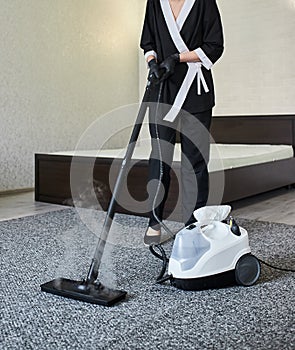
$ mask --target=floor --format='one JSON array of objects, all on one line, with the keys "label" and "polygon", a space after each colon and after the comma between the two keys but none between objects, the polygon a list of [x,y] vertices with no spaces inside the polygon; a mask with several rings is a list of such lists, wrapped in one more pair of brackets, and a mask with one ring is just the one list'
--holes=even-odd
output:
[{"label": "floor", "polygon": [[[295,188],[288,189],[284,188],[232,203],[233,211],[234,216],[252,220],[265,221],[295,225]],[[27,193],[22,193],[6,195],[0,195],[0,221],[8,220],[16,218],[28,216],[64,209],[64,206],[44,203],[34,201],[34,192],[25,192]]]},{"label": "floor", "polygon": [[[79,349],[83,350],[102,349],[120,350],[155,349],[178,350],[183,349],[252,350],[294,350],[294,337],[295,281],[294,274],[276,271],[267,267],[263,268],[260,279],[254,286],[247,288],[237,286],[193,292],[184,291],[165,285],[156,284],[155,280],[161,269],[161,262],[152,256],[141,240],[146,225],[142,219],[118,215],[116,228],[110,244],[106,246],[103,262],[100,266],[100,281],[111,288],[127,291],[127,300],[110,308],[80,302],[40,292],[40,285],[58,277],[78,279],[85,277],[97,239],[89,230],[74,211],[66,210],[39,216],[38,220],[31,216],[24,221],[16,220],[1,222],[1,264],[0,312],[1,318],[0,349],[17,350]],[[251,234],[251,249],[254,255],[276,266],[292,268],[294,260],[294,226],[249,221],[246,228]],[[96,221],[102,223],[103,213],[96,213]],[[170,252],[172,241],[164,247]],[[170,223],[170,227],[175,230],[178,225]],[[79,293],[85,300],[88,294]]]},{"label": "floor", "polygon": [[4,194],[0,194],[0,221],[3,221],[22,217],[54,211],[64,209],[64,206],[45,203],[37,202],[34,201],[34,192],[33,191],[29,192],[19,193],[6,195]]},{"label": "floor", "polygon": [[295,225],[295,188],[281,188],[283,189],[276,190],[259,195],[232,203],[233,211],[234,216],[252,220],[265,221],[277,223],[281,223],[291,225]]}]

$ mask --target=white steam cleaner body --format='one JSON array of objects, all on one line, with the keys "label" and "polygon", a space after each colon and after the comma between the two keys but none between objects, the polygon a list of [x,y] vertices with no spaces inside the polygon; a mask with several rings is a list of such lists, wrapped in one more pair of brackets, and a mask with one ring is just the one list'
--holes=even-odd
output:
[{"label": "white steam cleaner body", "polygon": [[225,205],[219,206],[209,206],[201,208],[195,211],[194,215],[196,222],[186,227],[177,233],[168,266],[168,274],[171,282],[175,287],[186,290],[198,290],[212,288],[219,288],[224,286],[237,284],[247,286],[253,285],[259,277],[260,273],[260,264],[257,258],[252,255],[249,243],[247,231],[243,228],[238,226],[235,221],[231,217],[229,224],[224,221],[229,215],[232,207]]}]

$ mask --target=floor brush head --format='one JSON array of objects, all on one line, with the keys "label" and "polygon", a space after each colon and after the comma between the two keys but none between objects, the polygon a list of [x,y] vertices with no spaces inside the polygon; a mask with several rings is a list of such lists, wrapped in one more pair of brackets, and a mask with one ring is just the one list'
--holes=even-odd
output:
[{"label": "floor brush head", "polygon": [[106,306],[111,306],[125,298],[127,292],[121,290],[117,290],[109,288],[100,283],[87,283],[84,281],[79,281],[71,280],[63,278],[56,279],[41,285],[41,290],[45,292],[90,303]]}]

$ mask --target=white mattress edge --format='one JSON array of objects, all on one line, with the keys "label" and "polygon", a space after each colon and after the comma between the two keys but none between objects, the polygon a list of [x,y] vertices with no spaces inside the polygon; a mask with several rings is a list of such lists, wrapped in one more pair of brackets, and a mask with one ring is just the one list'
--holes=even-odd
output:
[{"label": "white mattress edge", "polygon": [[[231,144],[211,144],[210,160],[208,166],[209,172],[224,170],[259,164],[286,159],[294,157],[294,152],[292,146],[286,145],[253,145]],[[97,151],[93,150],[81,151],[63,151],[61,152],[45,153],[51,155],[76,156],[110,158],[123,158],[125,154],[125,149],[121,148],[122,149],[110,149]],[[147,147],[138,146],[135,150],[134,156],[131,158],[138,160],[149,158],[150,149]],[[180,161],[180,145],[176,145],[173,161]]]}]

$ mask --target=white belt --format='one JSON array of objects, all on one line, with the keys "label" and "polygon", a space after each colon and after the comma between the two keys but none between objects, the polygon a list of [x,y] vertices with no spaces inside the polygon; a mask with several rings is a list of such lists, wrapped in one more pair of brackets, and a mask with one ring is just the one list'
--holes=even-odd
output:
[{"label": "white belt", "polygon": [[200,95],[201,95],[201,83],[206,93],[209,92],[209,89],[205,80],[202,69],[202,65],[201,63],[197,63],[197,94]]},{"label": "white belt", "polygon": [[195,63],[188,63],[188,71],[184,80],[180,88],[172,106],[170,110],[164,118],[163,120],[171,122],[175,120],[183,105],[187,96],[188,92],[192,85],[195,78],[197,79],[197,94],[201,96],[201,87],[202,85],[206,93],[210,91],[205,80],[202,70],[202,64],[199,62]]}]

